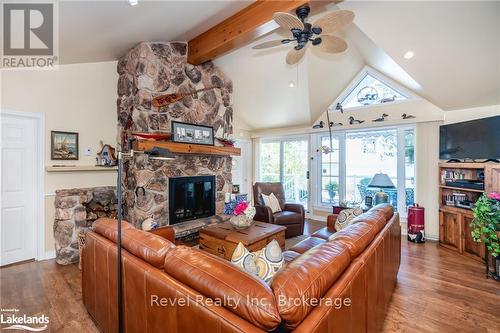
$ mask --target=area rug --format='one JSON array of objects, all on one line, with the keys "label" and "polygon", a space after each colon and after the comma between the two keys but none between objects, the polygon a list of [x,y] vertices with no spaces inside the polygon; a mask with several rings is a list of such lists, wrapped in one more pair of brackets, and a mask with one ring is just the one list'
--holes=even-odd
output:
[{"label": "area rug", "polygon": [[285,249],[287,250],[291,248],[297,244],[301,241],[309,237],[309,235],[301,235],[299,236],[298,236],[291,238],[285,240]]}]

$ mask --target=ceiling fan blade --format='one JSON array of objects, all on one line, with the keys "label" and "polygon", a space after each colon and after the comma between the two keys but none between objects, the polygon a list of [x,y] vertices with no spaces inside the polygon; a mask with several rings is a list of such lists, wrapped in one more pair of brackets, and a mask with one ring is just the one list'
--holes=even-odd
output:
[{"label": "ceiling fan blade", "polygon": [[314,22],[313,27],[320,27],[323,34],[329,34],[337,31],[345,27],[350,24],[353,20],[355,16],[354,12],[347,10],[339,10],[328,14],[320,18]]},{"label": "ceiling fan blade", "polygon": [[304,29],[304,25],[300,19],[293,15],[288,13],[280,12],[276,12],[278,13],[274,13],[273,18],[276,23],[281,27],[289,31],[293,29],[298,29],[302,30]]},{"label": "ceiling fan blade", "polygon": [[289,65],[293,65],[297,63],[301,60],[305,53],[306,49],[305,47],[301,48],[303,49],[297,50],[294,48],[291,49],[287,54],[286,59],[286,63]]},{"label": "ceiling fan blade", "polygon": [[322,42],[317,46],[316,47],[321,51],[328,53],[340,53],[345,51],[348,47],[348,46],[344,39],[335,36],[327,35],[322,35],[321,38]]},{"label": "ceiling fan blade", "polygon": [[253,46],[252,49],[263,49],[277,46],[286,44],[281,41],[283,40],[272,40],[274,41],[269,41]]}]

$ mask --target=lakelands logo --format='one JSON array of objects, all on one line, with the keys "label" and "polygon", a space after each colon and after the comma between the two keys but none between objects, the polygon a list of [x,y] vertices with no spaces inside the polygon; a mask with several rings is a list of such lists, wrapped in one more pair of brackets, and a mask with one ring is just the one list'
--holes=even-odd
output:
[{"label": "lakelands logo", "polygon": [[2,330],[22,330],[35,332],[39,332],[47,330],[49,322],[49,318],[43,314],[36,316],[30,316],[18,314],[19,309],[1,309],[0,318],[0,324]]},{"label": "lakelands logo", "polygon": [[53,68],[57,60],[57,40],[55,37],[56,27],[55,3],[18,3],[20,2],[2,4],[3,51],[1,65],[4,68]]}]

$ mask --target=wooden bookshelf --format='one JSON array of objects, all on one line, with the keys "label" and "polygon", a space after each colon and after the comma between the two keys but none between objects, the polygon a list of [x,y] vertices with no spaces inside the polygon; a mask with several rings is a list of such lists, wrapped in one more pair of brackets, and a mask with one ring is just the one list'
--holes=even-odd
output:
[{"label": "wooden bookshelf", "polygon": [[133,148],[136,150],[149,150],[155,147],[164,148],[169,149],[172,153],[177,154],[207,155],[228,156],[240,156],[241,152],[240,148],[234,147],[230,147],[214,146],[194,144],[180,143],[169,141],[158,141],[142,140],[138,140],[133,143]]},{"label": "wooden bookshelf", "polygon": [[[439,178],[440,182],[439,189],[439,239],[440,245],[477,260],[483,261],[485,256],[485,251],[484,244],[473,242],[471,235],[470,224],[474,218],[472,210],[454,206],[447,205],[445,198],[447,195],[460,194],[466,194],[473,203],[485,192],[500,191],[500,164],[496,163],[451,163],[441,162],[439,165]],[[461,179],[480,180],[484,181],[484,190],[456,187],[444,185],[444,172],[448,174],[460,176],[453,179]]]}]

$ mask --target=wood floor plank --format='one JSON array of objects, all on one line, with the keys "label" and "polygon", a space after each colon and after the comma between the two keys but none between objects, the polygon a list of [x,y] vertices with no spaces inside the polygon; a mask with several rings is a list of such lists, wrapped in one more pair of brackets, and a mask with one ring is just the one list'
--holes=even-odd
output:
[{"label": "wood floor plank", "polygon": [[[478,262],[443,248],[433,241],[418,245],[402,240],[402,258],[397,285],[390,304],[382,332],[457,333],[500,332],[500,283],[485,278],[483,266]],[[0,308],[19,308],[21,314],[31,315],[44,314],[50,317],[49,332],[99,332],[82,304],[81,283],[81,273],[76,265],[60,266],[52,260],[15,265],[0,269]],[[307,221],[305,234],[310,234],[323,227],[326,223],[315,221]]]}]

